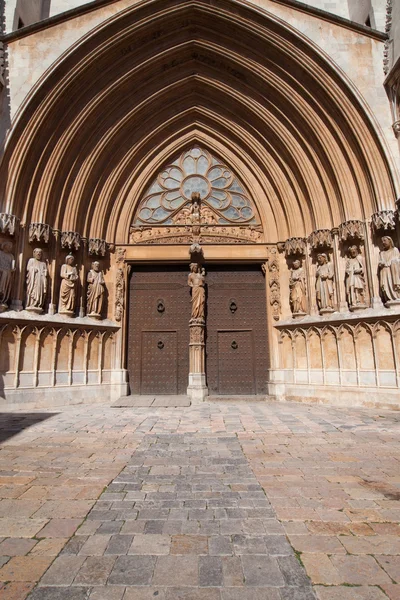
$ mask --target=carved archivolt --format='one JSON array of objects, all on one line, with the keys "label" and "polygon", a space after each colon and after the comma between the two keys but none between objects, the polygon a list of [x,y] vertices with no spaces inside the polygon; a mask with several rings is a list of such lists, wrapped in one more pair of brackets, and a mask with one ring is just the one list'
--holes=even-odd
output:
[{"label": "carved archivolt", "polygon": [[5,234],[11,235],[11,236],[15,235],[18,221],[17,217],[11,214],[4,213],[0,213],[0,233]]}]

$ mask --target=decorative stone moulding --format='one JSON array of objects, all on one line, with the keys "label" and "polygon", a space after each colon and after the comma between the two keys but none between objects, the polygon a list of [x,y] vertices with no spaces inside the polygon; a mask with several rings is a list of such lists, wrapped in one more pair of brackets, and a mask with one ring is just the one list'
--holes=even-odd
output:
[{"label": "decorative stone moulding", "polygon": [[356,240],[360,241],[364,239],[365,235],[364,230],[364,225],[362,221],[356,220],[350,220],[341,224],[338,229],[340,238],[343,242],[349,241]]},{"label": "decorative stone moulding", "polygon": [[388,36],[388,38],[385,42],[384,46],[383,65],[383,70],[385,75],[387,75],[389,71],[390,65],[390,48],[391,42],[389,38],[391,32],[392,24],[393,16],[392,18],[393,6],[393,0],[386,0],[386,15],[385,28],[385,32]]},{"label": "decorative stone moulding", "polygon": [[392,126],[394,133],[397,139],[398,138],[400,137],[400,120],[398,120],[394,122]]},{"label": "decorative stone moulding", "polygon": [[315,250],[323,248],[332,248],[333,244],[332,234],[329,229],[320,229],[322,230],[317,230],[311,233],[308,239],[308,241],[312,249]]},{"label": "decorative stone moulding", "polygon": [[31,223],[29,226],[29,243],[37,242],[45,244],[49,244],[51,229],[50,225],[45,224],[41,223]]},{"label": "decorative stone moulding", "polygon": [[4,49],[3,42],[0,42],[0,89],[5,86],[5,62]]},{"label": "decorative stone moulding", "polygon": [[107,249],[107,245],[106,241],[101,239],[95,238],[89,238],[88,245],[88,249],[89,255],[105,256]]},{"label": "decorative stone moulding", "polygon": [[393,210],[389,209],[390,210],[384,210],[374,213],[371,218],[372,227],[375,233],[390,230],[394,230],[396,226],[396,222],[395,213]]},{"label": "decorative stone moulding", "polygon": [[62,232],[61,237],[61,247],[70,249],[68,250],[73,250],[78,251],[81,245],[81,238],[80,234],[76,232],[69,231],[67,232]]},{"label": "decorative stone moulding", "polygon": [[17,217],[11,214],[4,213],[0,213],[0,233],[4,234],[8,234],[12,236],[15,234],[18,222]]},{"label": "decorative stone moulding", "polygon": [[306,252],[306,242],[304,238],[298,237],[294,237],[289,239],[285,243],[285,253],[286,257],[294,255],[300,255],[304,256]]}]

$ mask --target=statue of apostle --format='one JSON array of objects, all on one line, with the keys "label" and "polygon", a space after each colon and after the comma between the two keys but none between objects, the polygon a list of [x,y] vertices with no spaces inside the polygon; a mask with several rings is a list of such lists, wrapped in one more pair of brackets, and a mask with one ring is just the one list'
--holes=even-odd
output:
[{"label": "statue of apostle", "polygon": [[380,288],[383,296],[384,302],[389,303],[387,304],[400,302],[400,255],[399,251],[394,245],[392,238],[388,236],[384,236],[382,239],[382,244],[383,248],[379,256],[379,276]]},{"label": "statue of apostle", "polygon": [[61,280],[59,300],[59,313],[71,316],[74,314],[76,297],[76,292],[78,277],[77,267],[74,265],[75,259],[73,255],[69,254],[66,258],[64,263],[61,268]]},{"label": "statue of apostle", "polygon": [[301,260],[298,259],[293,262],[293,267],[291,271],[289,283],[290,295],[290,304],[293,315],[297,315],[306,314],[307,307],[306,300],[306,278]]},{"label": "statue of apostle", "polygon": [[48,273],[47,262],[43,261],[43,250],[37,247],[33,252],[33,257],[29,259],[27,266],[27,276],[26,280],[27,284],[26,299],[26,310],[38,313],[42,313],[47,291],[47,275]]},{"label": "statue of apostle", "polygon": [[332,264],[328,262],[328,258],[326,254],[322,253],[317,255],[318,266],[316,272],[316,284],[315,282],[317,303],[320,313],[322,314],[334,311],[334,273]]},{"label": "statue of apostle", "polygon": [[15,270],[15,260],[11,251],[13,244],[9,241],[5,241],[0,247],[0,312],[4,312],[8,308],[8,304],[11,294],[12,283]]},{"label": "statue of apostle", "polygon": [[357,308],[365,308],[365,281],[364,262],[362,257],[360,254],[356,245],[351,245],[348,250],[348,257],[346,261],[345,274],[346,297],[350,310],[353,310]]},{"label": "statue of apostle", "polygon": [[188,277],[188,284],[192,290],[192,296],[191,300],[192,304],[191,319],[199,319],[204,321],[205,313],[205,271],[203,268],[200,272],[200,265],[197,263],[190,263],[190,273]]},{"label": "statue of apostle", "polygon": [[98,261],[94,261],[91,266],[92,267],[87,276],[88,287],[87,294],[87,316],[97,319],[101,319],[101,315],[105,292],[105,284],[103,271],[100,270],[100,264]]}]

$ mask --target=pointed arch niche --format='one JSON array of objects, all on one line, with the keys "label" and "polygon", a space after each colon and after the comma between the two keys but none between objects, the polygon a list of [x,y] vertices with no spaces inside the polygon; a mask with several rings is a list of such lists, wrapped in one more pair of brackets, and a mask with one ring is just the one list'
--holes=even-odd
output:
[{"label": "pointed arch niche", "polygon": [[247,244],[263,243],[264,239],[260,217],[254,201],[238,175],[225,162],[203,146],[194,144],[170,160],[153,178],[140,201],[130,228],[130,242],[134,244],[191,244],[194,227],[200,227],[200,242],[204,244],[226,243]]}]

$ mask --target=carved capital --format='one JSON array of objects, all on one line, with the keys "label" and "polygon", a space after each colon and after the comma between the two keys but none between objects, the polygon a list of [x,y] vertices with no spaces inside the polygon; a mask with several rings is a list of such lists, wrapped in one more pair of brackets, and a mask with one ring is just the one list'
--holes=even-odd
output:
[{"label": "carved capital", "polygon": [[0,233],[4,234],[8,234],[12,236],[15,234],[18,222],[19,221],[15,215],[4,213],[0,213]]},{"label": "carved capital", "polygon": [[364,225],[362,221],[356,220],[350,220],[341,224],[338,229],[340,239],[345,242],[354,240],[359,241],[363,240],[365,236],[364,231]]},{"label": "carved capital", "polygon": [[29,243],[37,242],[45,244],[49,244],[51,229],[50,225],[42,223],[31,223],[29,226]]},{"label": "carved capital", "polygon": [[332,234],[329,229],[320,229],[322,230],[317,230],[311,233],[308,239],[308,241],[312,249],[315,250],[326,248],[332,248],[333,244]]},{"label": "carved capital", "polygon": [[285,245],[285,256],[287,257],[295,255],[299,255],[304,256],[306,252],[306,242],[304,238],[298,237],[293,237],[286,240]]},{"label": "carved capital", "polygon": [[390,210],[384,210],[377,212],[372,215],[371,220],[372,227],[375,233],[390,230],[394,230],[396,225],[395,212],[389,209]]},{"label": "carved capital", "polygon": [[89,238],[88,243],[88,251],[89,255],[105,256],[107,249],[107,245],[106,241],[101,239],[95,238]]},{"label": "carved capital", "polygon": [[77,232],[67,231],[69,232],[62,232],[61,237],[61,247],[70,249],[68,250],[73,250],[78,251],[81,245],[81,235]]}]

